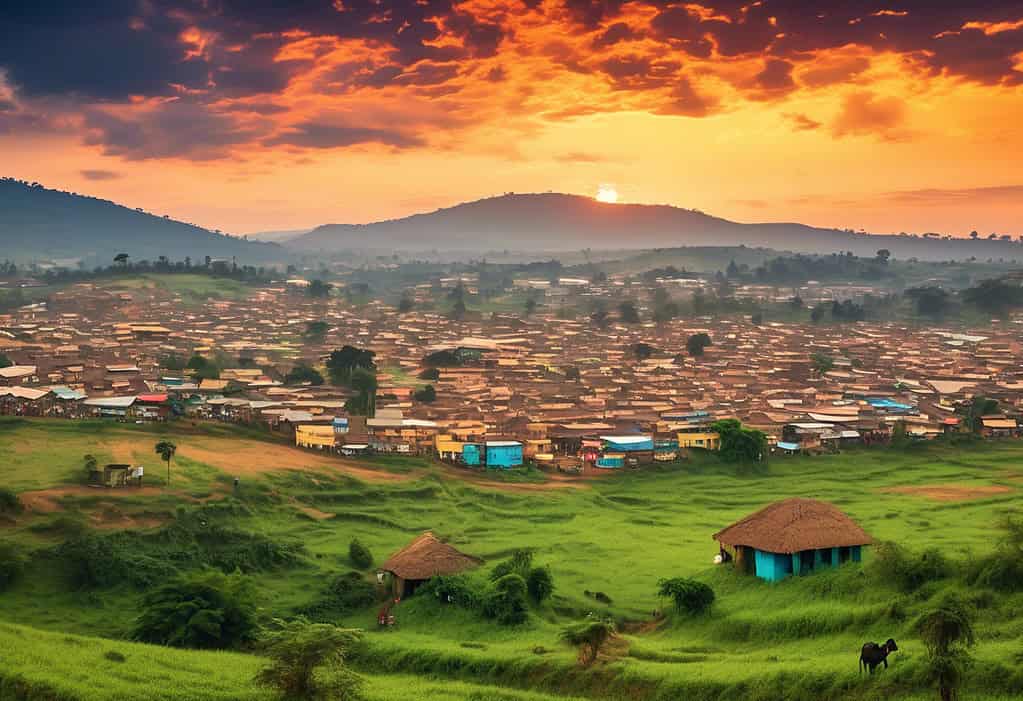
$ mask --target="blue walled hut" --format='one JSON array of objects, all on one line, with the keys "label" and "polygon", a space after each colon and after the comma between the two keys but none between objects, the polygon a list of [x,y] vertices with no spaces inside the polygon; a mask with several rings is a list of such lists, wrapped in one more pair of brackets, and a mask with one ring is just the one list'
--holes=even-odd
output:
[{"label": "blue walled hut", "polygon": [[523,465],[523,444],[518,441],[485,441],[485,453],[486,467],[491,468],[505,469]]},{"label": "blue walled hut", "polygon": [[789,576],[807,574],[817,569],[836,566],[849,561],[860,562],[862,557],[862,547],[872,542],[870,536],[853,520],[832,504],[812,499],[790,498],[772,504],[744,518],[714,535],[723,552],[731,556],[738,569],[769,581],[777,581]]}]

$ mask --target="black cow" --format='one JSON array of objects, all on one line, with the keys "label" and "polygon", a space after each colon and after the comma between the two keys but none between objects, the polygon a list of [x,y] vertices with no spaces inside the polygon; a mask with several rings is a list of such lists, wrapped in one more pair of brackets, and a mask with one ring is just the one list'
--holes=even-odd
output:
[{"label": "black cow", "polygon": [[882,646],[874,642],[868,642],[862,646],[860,660],[860,673],[867,669],[871,675],[877,666],[883,663],[885,668],[888,668],[887,658],[890,653],[899,650],[894,639],[889,638]]}]

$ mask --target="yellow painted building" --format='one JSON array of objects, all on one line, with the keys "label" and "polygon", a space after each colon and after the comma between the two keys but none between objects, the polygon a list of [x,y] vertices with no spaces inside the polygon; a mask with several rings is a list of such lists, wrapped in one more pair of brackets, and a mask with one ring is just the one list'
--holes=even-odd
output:
[{"label": "yellow painted building", "polygon": [[456,459],[462,455],[464,443],[454,439],[451,435],[443,434],[437,434],[435,437],[435,448],[439,457],[443,459]]},{"label": "yellow painted building", "polygon": [[308,425],[298,425],[295,429],[295,439],[296,445],[302,447],[324,449],[333,449],[335,445],[335,433],[332,425],[321,425],[312,424]]},{"label": "yellow painted building", "polygon": [[718,450],[720,447],[720,437],[718,433],[710,431],[704,432],[678,432],[677,436],[680,448],[700,448],[710,450]]}]

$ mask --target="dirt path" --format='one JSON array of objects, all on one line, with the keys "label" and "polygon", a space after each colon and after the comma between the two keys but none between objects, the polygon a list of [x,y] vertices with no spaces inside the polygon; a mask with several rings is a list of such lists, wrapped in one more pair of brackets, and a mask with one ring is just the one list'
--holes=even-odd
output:
[{"label": "dirt path", "polygon": [[981,499],[1008,493],[1014,491],[1011,487],[999,485],[967,485],[946,484],[942,485],[929,485],[893,487],[879,490],[883,492],[919,496],[938,501],[954,502]]}]

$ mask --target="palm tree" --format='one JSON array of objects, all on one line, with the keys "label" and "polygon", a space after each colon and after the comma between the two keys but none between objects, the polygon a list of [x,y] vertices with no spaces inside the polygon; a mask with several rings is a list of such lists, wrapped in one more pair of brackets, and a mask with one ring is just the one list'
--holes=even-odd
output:
[{"label": "palm tree", "polygon": [[167,483],[170,484],[170,463],[176,452],[176,445],[172,442],[164,440],[155,445],[155,453],[161,456],[162,459],[166,461],[167,465]]}]

